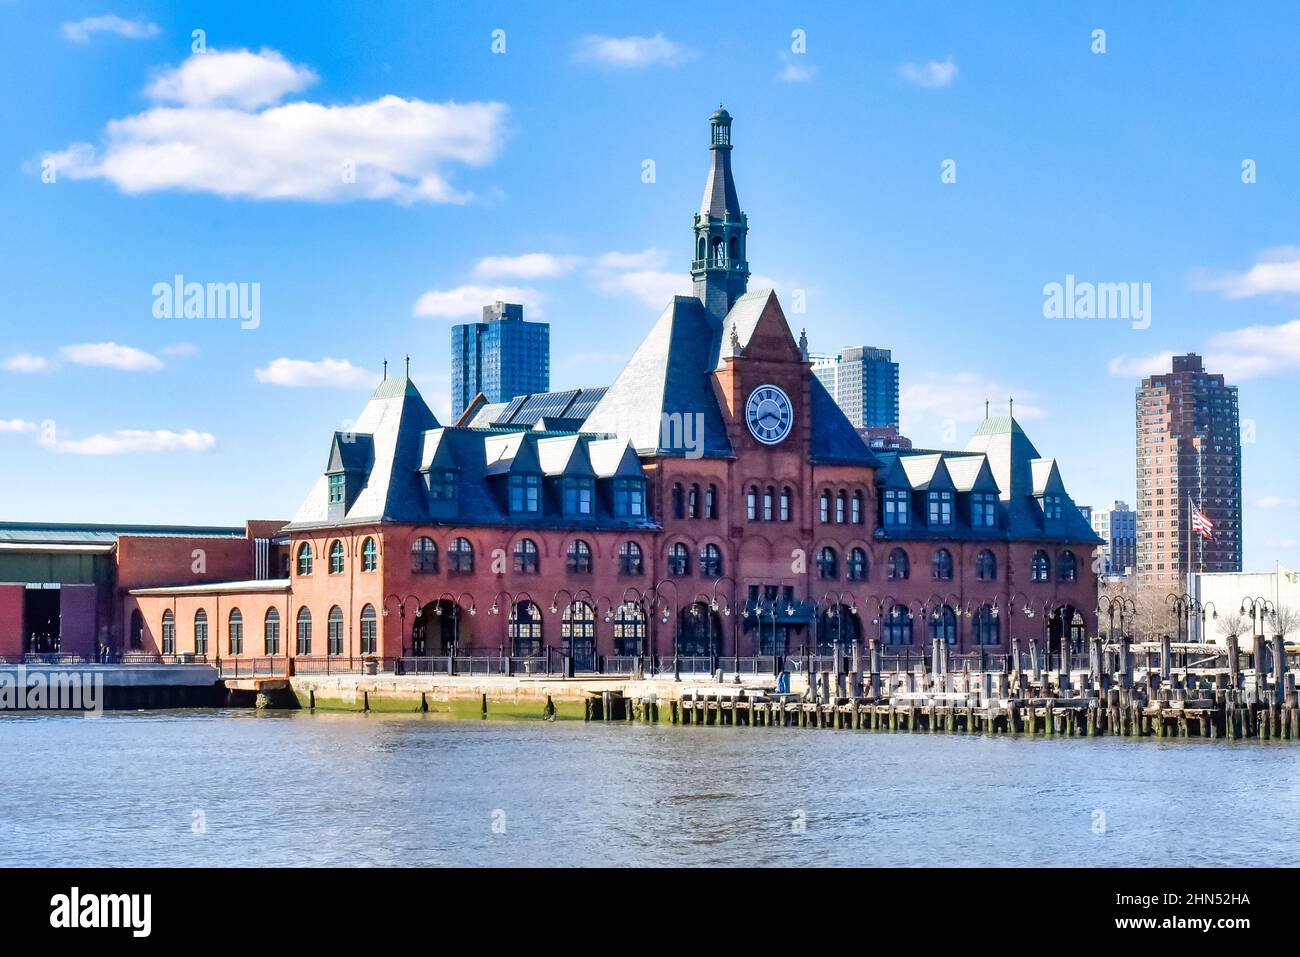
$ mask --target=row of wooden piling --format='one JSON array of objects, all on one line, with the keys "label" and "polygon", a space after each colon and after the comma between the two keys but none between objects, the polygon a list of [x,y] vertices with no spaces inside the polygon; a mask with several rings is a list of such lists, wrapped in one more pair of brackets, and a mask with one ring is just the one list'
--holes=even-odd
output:
[{"label": "row of wooden piling", "polygon": [[712,694],[686,694],[671,703],[672,722],[687,725],[735,725],[755,727],[800,727],[895,731],[1038,734],[1049,736],[1203,737],[1237,739],[1250,738],[1300,741],[1300,708],[1280,706],[1274,703],[1196,702],[1195,708],[1169,702],[1144,703],[1134,699],[1121,704],[1121,694],[1085,701],[1046,698],[1014,699],[995,705],[876,702],[859,699],[827,701],[792,701]]}]

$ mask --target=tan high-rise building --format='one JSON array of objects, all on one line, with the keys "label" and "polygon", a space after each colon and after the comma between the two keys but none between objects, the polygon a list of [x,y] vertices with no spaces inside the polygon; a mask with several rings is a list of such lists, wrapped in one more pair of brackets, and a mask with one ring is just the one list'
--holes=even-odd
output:
[{"label": "tan high-rise building", "polygon": [[[1222,374],[1205,373],[1202,358],[1195,353],[1172,357],[1172,372],[1146,377],[1136,392],[1137,555],[1138,584],[1166,587],[1173,593],[1185,591],[1188,572],[1236,572],[1241,570],[1241,457],[1237,387],[1226,385]],[[1212,541],[1190,530],[1193,502],[1214,523]]]}]

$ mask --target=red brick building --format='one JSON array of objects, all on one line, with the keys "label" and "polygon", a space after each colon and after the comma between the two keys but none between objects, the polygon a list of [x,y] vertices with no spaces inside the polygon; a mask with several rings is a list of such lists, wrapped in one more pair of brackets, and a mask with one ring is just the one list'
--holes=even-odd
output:
[{"label": "red brick building", "polygon": [[407,377],[383,381],[349,432],[332,435],[321,477],[283,533],[290,567],[286,578],[131,589],[122,614],[140,614],[147,648],[226,655],[435,657],[467,652],[531,655],[545,647],[570,650],[579,669],[595,667],[603,656],[789,653],[868,637],[919,650],[940,636],[959,649],[1007,649],[1010,638],[1059,640],[1095,631],[1096,580],[1091,555],[1099,540],[1068,495],[1054,460],[1041,456],[1012,417],[987,419],[962,451],[871,450],[811,371],[806,338],[794,336],[774,291],[747,291],[746,226],[731,173],[731,117],[720,109],[711,119],[711,167],[703,201],[694,218],[693,296],[674,297],[610,387],[521,397],[504,406],[475,406],[456,425],[441,425]]}]

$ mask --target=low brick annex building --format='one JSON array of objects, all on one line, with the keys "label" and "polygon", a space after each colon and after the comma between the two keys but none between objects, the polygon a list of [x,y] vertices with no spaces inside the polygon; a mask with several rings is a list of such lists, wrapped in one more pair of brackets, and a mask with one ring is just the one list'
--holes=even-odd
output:
[{"label": "low brick annex building", "polygon": [[149,650],[228,656],[436,656],[459,653],[532,655],[544,648],[570,650],[579,669],[596,667],[603,656],[785,653],[867,637],[919,650],[940,636],[960,650],[1008,648],[1010,637],[1046,639],[1052,647],[1095,630],[1096,580],[1090,564],[1098,539],[1073,503],[1054,460],[1041,455],[1013,417],[987,418],[962,450],[870,449],[811,371],[806,339],[793,334],[774,291],[748,291],[747,218],[740,208],[731,169],[731,117],[721,108],[711,119],[711,171],[693,226],[693,296],[674,297],[611,386],[522,397],[504,405],[474,404],[455,424],[440,424],[408,377],[387,378],[376,390],[351,431],[329,438],[322,475],[282,534],[289,566],[284,576],[135,588],[123,596],[122,620],[140,623],[134,638]]}]

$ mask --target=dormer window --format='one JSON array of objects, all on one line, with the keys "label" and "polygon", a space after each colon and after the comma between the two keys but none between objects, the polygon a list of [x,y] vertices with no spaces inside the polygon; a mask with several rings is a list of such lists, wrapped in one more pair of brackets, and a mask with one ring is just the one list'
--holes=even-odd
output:
[{"label": "dormer window", "polygon": [[1062,516],[1062,510],[1063,496],[1055,494],[1048,494],[1043,496],[1042,505],[1045,519],[1059,520]]},{"label": "dormer window", "polygon": [[884,525],[889,526],[905,526],[909,525],[910,498],[908,490],[890,489],[884,492]]},{"label": "dormer window", "polygon": [[540,489],[541,485],[540,476],[533,474],[528,475],[512,475],[509,480],[510,502],[510,513],[515,514],[539,513],[540,509]]},{"label": "dormer window", "polygon": [[991,528],[996,526],[996,508],[997,496],[992,493],[973,493],[971,497],[971,521],[972,527],[984,527]]},{"label": "dormer window", "polygon": [[593,508],[593,495],[594,483],[592,479],[580,477],[566,477],[562,480],[563,498],[563,511],[565,515],[591,515]]},{"label": "dormer window", "polygon": [[645,513],[645,490],[644,481],[640,479],[623,478],[614,480],[614,513],[616,517],[626,518],[633,517],[642,517]]},{"label": "dormer window", "polygon": [[950,526],[952,522],[952,491],[929,491],[928,496],[928,510],[929,526]]},{"label": "dormer window", "polygon": [[345,476],[342,472],[328,475],[328,503],[332,505],[335,504],[342,504],[345,500]]},{"label": "dormer window", "polygon": [[451,470],[431,470],[429,474],[430,497],[437,501],[445,501],[454,500],[456,491],[455,478],[455,472]]}]

